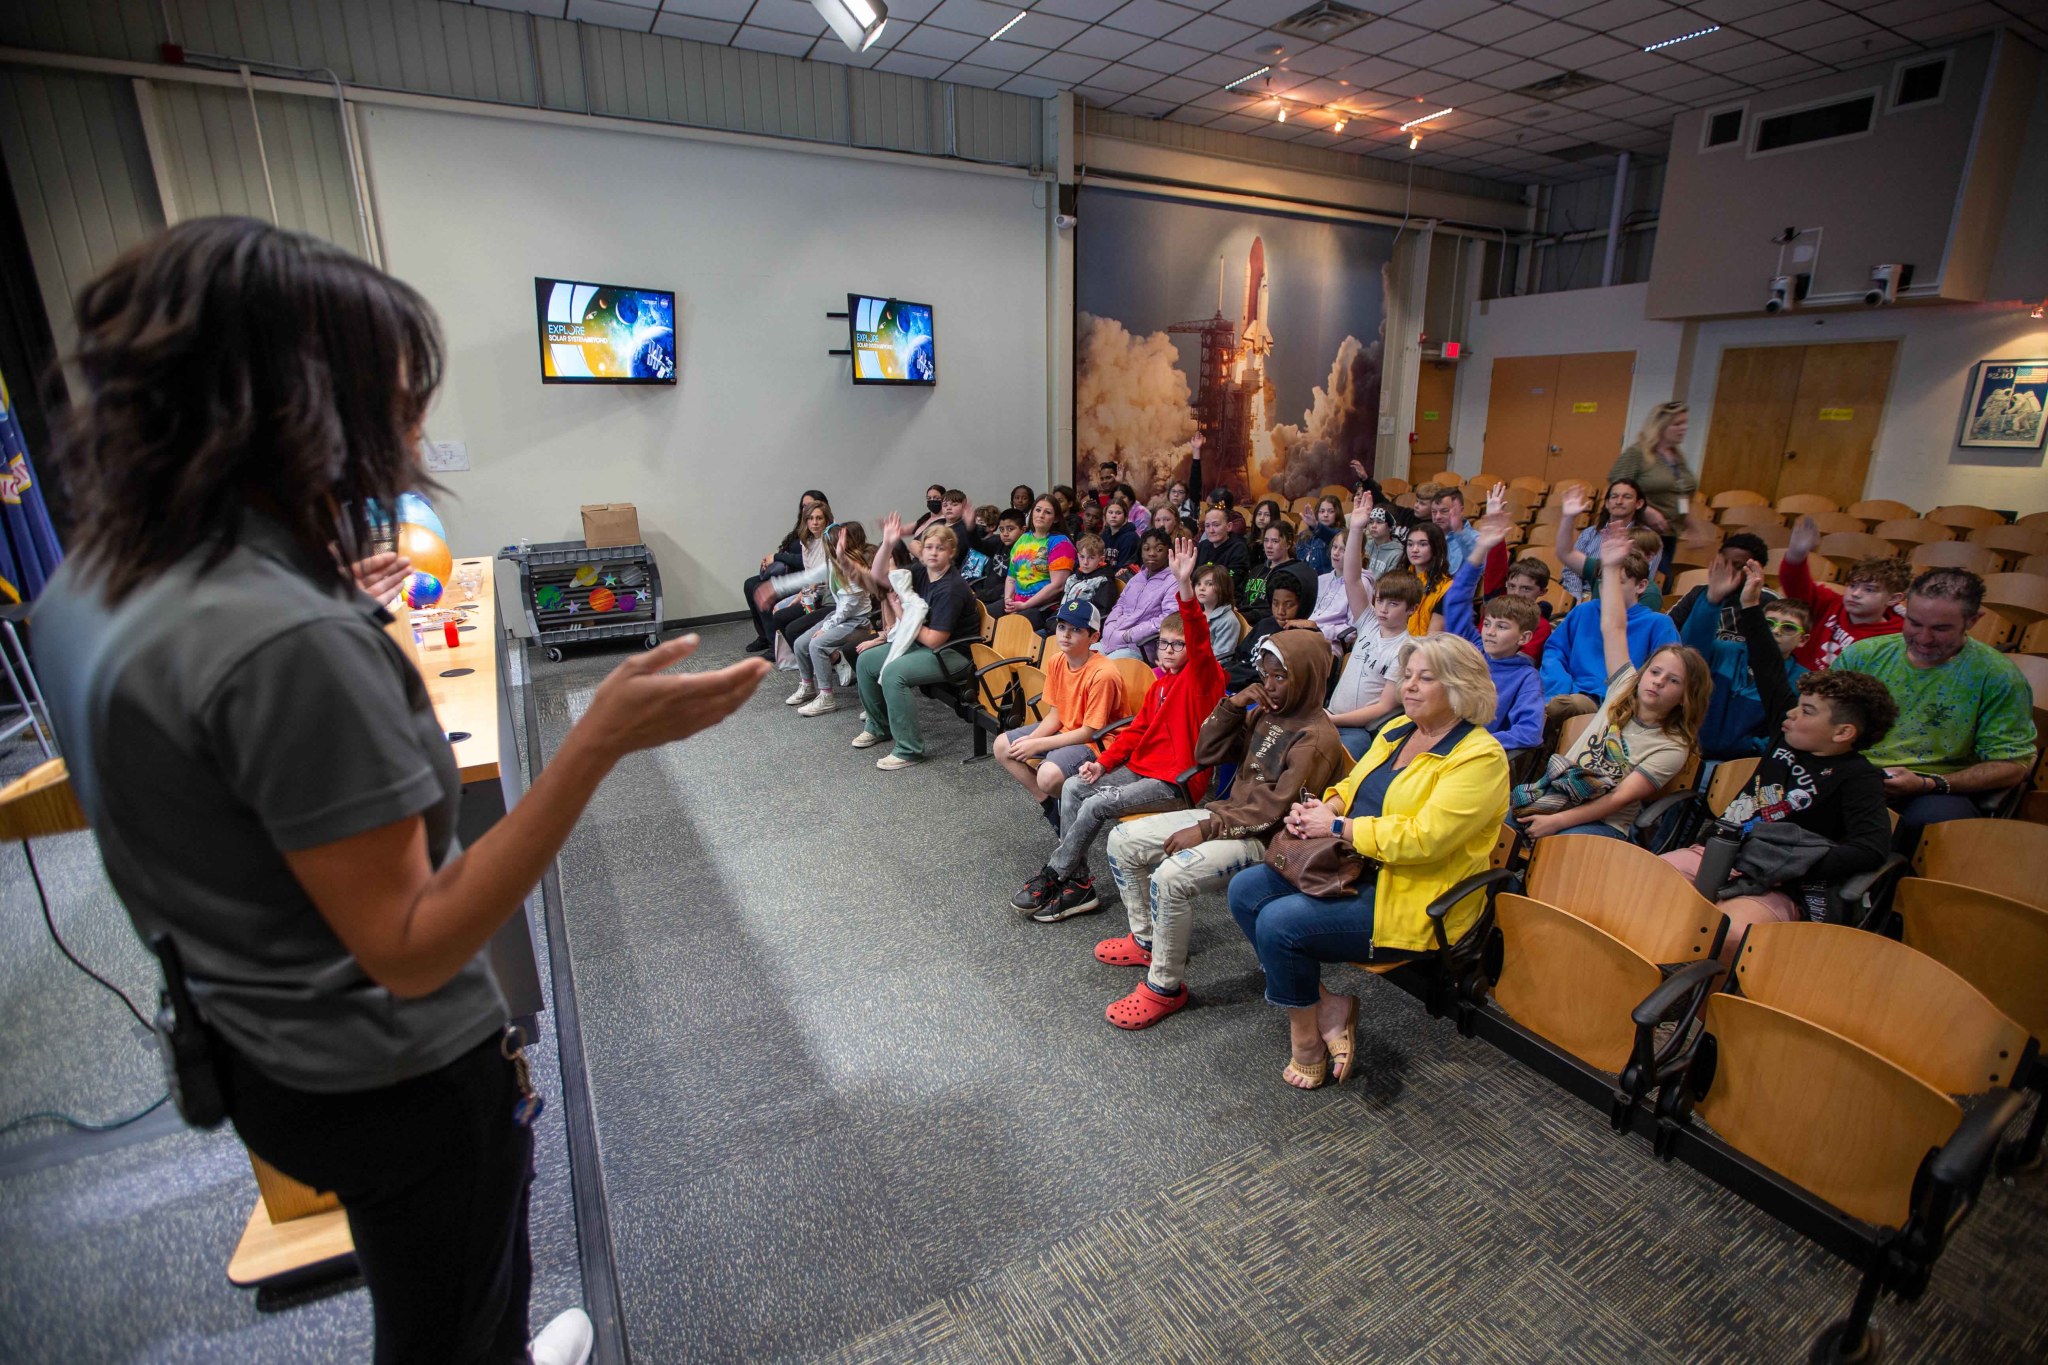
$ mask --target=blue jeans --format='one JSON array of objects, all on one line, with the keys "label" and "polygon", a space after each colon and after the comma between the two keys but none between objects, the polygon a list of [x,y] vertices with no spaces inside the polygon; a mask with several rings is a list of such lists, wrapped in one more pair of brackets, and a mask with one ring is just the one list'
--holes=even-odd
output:
[{"label": "blue jeans", "polygon": [[1593,821],[1571,827],[1559,832],[1563,834],[1573,834],[1612,838],[1629,841],[1629,836],[1617,830],[1603,820]]},{"label": "blue jeans", "polygon": [[1375,884],[1371,877],[1364,878],[1360,893],[1352,897],[1320,898],[1303,894],[1263,862],[1239,873],[1229,885],[1229,908],[1245,935],[1254,945],[1267,980],[1266,1000],[1284,1009],[1314,1006],[1320,998],[1320,964],[1363,960],[1371,955]]},{"label": "blue jeans", "polygon": [[1963,819],[1981,818],[1983,814],[1970,796],[1952,793],[1919,795],[1893,802],[1893,807],[1898,813],[1898,822],[1894,833],[1893,848],[1910,859],[1916,853],[1925,825]]}]

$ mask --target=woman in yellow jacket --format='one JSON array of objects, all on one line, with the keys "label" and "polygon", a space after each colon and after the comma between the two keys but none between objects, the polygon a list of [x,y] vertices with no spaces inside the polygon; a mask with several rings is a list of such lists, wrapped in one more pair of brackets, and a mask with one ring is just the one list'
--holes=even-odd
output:
[{"label": "woman in yellow jacket", "polygon": [[[1495,715],[1496,695],[1485,659],[1472,644],[1456,636],[1435,634],[1416,640],[1401,657],[1404,716],[1385,726],[1356,767],[1321,798],[1298,803],[1286,819],[1288,831],[1303,838],[1338,834],[1379,867],[1354,896],[1319,899],[1300,892],[1264,863],[1246,869],[1230,883],[1229,908],[1254,945],[1267,979],[1266,999],[1289,1011],[1292,1055],[1282,1079],[1303,1090],[1348,1077],[1355,1052],[1358,1000],[1323,988],[1320,964],[1426,952],[1437,946],[1425,907],[1460,880],[1486,869],[1508,807],[1509,781],[1506,754],[1486,728]],[[1445,929],[1454,941],[1476,920],[1483,896],[1476,892],[1447,915]]]}]

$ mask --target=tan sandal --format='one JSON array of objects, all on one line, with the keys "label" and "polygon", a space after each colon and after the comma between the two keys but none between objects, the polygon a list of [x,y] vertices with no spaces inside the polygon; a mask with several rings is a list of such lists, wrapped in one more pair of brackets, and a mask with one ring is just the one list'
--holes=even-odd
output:
[{"label": "tan sandal", "polygon": [[1311,1090],[1322,1087],[1327,1081],[1330,1059],[1327,1053],[1312,1065],[1305,1065],[1292,1057],[1283,1071],[1283,1080],[1294,1089]]},{"label": "tan sandal", "polygon": [[1349,1079],[1356,1052],[1356,1039],[1360,1006],[1359,998],[1350,996],[1346,1022],[1334,1040],[1325,1036],[1332,1083],[1340,1084]]}]

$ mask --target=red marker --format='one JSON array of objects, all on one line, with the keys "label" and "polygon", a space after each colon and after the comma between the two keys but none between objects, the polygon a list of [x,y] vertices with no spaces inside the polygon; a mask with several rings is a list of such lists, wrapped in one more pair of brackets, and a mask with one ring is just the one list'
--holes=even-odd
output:
[{"label": "red marker", "polygon": [[457,647],[459,643],[457,623],[453,620],[444,622],[444,634],[447,646],[452,649]]}]

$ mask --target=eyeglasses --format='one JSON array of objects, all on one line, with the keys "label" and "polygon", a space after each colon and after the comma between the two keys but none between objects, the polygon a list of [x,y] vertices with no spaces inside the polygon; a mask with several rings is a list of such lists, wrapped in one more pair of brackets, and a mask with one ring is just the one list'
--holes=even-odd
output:
[{"label": "eyeglasses", "polygon": [[1773,633],[1782,635],[1803,633],[1804,628],[1797,621],[1787,620],[1774,620],[1769,623]]},{"label": "eyeglasses", "polygon": [[1158,639],[1157,648],[1161,653],[1171,650],[1184,650],[1188,647],[1185,639],[1177,640],[1168,639],[1162,636]]}]

